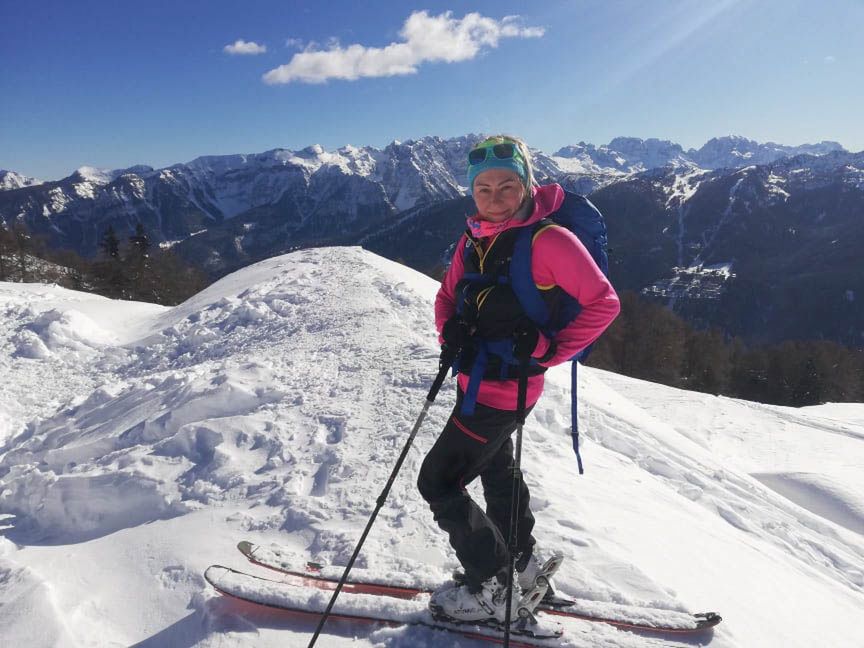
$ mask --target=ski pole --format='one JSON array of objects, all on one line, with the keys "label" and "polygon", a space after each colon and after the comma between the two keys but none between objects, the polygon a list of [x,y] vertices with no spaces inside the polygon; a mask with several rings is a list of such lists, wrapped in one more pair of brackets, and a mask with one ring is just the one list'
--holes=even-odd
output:
[{"label": "ski pole", "polygon": [[515,556],[518,526],[518,512],[520,497],[521,475],[521,456],[523,431],[526,415],[528,369],[529,357],[520,358],[520,368],[518,380],[517,411],[517,426],[515,454],[513,468],[513,483],[511,493],[510,517],[508,537],[508,555],[507,588],[504,635],[504,648],[509,648],[510,642],[512,595],[513,597],[513,577],[515,566]]},{"label": "ski pole", "polygon": [[427,396],[426,401],[390,476],[383,490],[376,501],[376,506],[354,551],[333,594],[309,644],[307,648],[313,648],[331,612],[337,598],[347,580],[354,563],[369,533],[380,510],[383,506],[391,488],[418,431],[431,405],[434,401],[446,377],[448,371],[455,360],[458,349],[450,350],[445,347],[441,354],[438,374]]}]

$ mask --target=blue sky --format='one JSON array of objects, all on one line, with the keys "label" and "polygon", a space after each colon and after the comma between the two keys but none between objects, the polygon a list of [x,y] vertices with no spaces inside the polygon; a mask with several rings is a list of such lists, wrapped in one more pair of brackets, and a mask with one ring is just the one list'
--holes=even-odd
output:
[{"label": "blue sky", "polygon": [[[834,140],[855,151],[864,149],[864,36],[864,1],[855,0],[573,0],[553,2],[345,2],[188,0],[139,2],[54,1],[3,3],[0,27],[0,167],[48,180],[63,177],[82,164],[114,169],[141,163],[159,167],[209,154],[252,153],[279,147],[297,149],[316,142],[331,150],[345,144],[383,146],[395,139],[505,131],[522,135],[533,146],[549,152],[580,141],[602,144],[619,135],[670,139],[687,148],[701,146],[708,138],[730,134],[787,144]],[[227,49],[260,51],[256,53],[231,53]]]}]

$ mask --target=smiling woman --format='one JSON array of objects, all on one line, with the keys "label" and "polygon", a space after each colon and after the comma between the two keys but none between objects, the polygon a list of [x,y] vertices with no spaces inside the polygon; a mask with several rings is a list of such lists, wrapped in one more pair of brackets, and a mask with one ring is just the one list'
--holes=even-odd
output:
[{"label": "smiling woman", "polygon": [[[468,219],[468,229],[456,246],[457,252],[435,299],[435,319],[445,357],[455,357],[459,374],[456,405],[441,434],[423,462],[417,486],[466,571],[463,585],[448,585],[434,593],[429,605],[438,613],[462,621],[505,621],[515,613],[512,582],[514,566],[522,593],[533,591],[541,574],[548,583],[548,564],[534,546],[534,519],[529,504],[530,495],[520,473],[521,431],[524,420],[542,394],[545,369],[572,359],[598,337],[619,313],[618,296],[592,257],[574,233],[550,220],[560,211],[567,213],[575,203],[597,212],[583,197],[566,193],[558,183],[538,187],[534,181],[529,148],[517,137],[498,135],[476,144],[468,154],[468,184],[477,205],[477,214]],[[524,279],[554,316],[540,321],[520,290],[520,268],[524,269]],[[484,512],[464,489],[479,476],[487,504]],[[516,461],[511,434],[517,431]],[[528,259],[516,253],[530,248]],[[581,307],[576,313],[571,307],[574,301]]]},{"label": "smiling woman", "polygon": [[531,190],[536,184],[534,179],[530,152],[522,140],[512,136],[499,135],[488,138],[473,148],[469,154],[468,182],[480,215],[483,219],[493,222],[502,222],[513,216],[523,205],[527,208]]},{"label": "smiling woman", "polygon": [[512,217],[523,203],[527,194],[526,189],[514,172],[502,169],[492,169],[483,173],[474,183],[473,194],[480,215],[487,220],[494,222],[500,222]]}]

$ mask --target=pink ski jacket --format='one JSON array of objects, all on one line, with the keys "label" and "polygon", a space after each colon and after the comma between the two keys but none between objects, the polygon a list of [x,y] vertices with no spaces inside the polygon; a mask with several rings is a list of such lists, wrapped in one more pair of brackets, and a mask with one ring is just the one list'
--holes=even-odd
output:
[{"label": "pink ski jacket", "polygon": [[[541,287],[559,286],[578,301],[582,308],[578,316],[556,335],[557,350],[554,356],[541,366],[551,367],[563,363],[595,341],[620,312],[620,304],[617,294],[576,235],[562,227],[550,227],[541,231],[533,241],[531,269],[534,282]],[[513,227],[530,227],[556,211],[564,200],[564,190],[556,183],[533,189],[534,211],[525,221],[508,220],[498,223],[481,220],[476,214],[467,221],[473,235],[481,240],[484,250],[502,232]],[[445,322],[456,313],[455,288],[465,272],[462,252],[468,239],[464,233],[459,241],[452,262],[436,296],[435,305],[435,320],[439,338]],[[516,410],[517,380],[482,380],[476,401],[480,404],[502,410]],[[527,406],[535,405],[543,391],[544,375],[536,375],[528,378]],[[550,340],[541,333],[533,357],[543,357],[549,349]],[[464,392],[467,388],[469,376],[460,372],[457,383]]]}]

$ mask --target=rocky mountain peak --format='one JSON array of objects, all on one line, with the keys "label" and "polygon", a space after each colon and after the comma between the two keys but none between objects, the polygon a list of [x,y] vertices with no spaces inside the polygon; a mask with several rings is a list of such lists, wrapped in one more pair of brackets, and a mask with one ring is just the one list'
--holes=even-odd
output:
[{"label": "rocky mountain peak", "polygon": [[9,171],[0,169],[0,191],[14,189],[42,184],[43,181],[30,177],[19,174],[13,171]]}]

